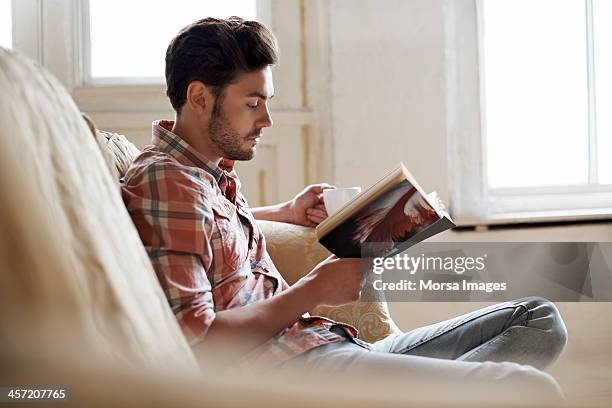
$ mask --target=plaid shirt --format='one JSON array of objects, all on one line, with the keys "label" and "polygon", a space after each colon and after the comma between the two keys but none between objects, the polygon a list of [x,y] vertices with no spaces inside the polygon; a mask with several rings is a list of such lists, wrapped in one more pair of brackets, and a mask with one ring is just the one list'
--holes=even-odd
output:
[{"label": "plaid shirt", "polygon": [[[258,302],[276,295],[289,287],[275,267],[266,250],[265,239],[250,211],[246,200],[240,192],[240,183],[231,161],[223,160],[219,166],[209,161],[171,131],[173,121],[155,121],[153,125],[152,145],[146,147],[133,163],[124,178],[122,190],[125,203],[149,256],[165,294],[183,332],[192,346],[203,340],[217,312]],[[338,323],[328,319],[305,314],[292,325],[284,329],[244,357],[246,361],[276,365],[320,345],[340,341],[342,337],[330,331],[330,327]],[[341,325],[350,337],[357,337],[357,330],[347,325]]]}]

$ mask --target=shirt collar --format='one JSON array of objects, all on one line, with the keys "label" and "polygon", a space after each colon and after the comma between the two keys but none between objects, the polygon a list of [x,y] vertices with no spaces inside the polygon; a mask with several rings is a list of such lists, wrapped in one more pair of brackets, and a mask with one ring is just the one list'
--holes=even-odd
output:
[{"label": "shirt collar", "polygon": [[157,120],[152,123],[152,143],[160,148],[159,149],[171,155],[184,165],[193,166],[203,169],[212,175],[218,184],[226,171],[226,175],[234,174],[233,168],[234,160],[222,159],[218,166],[215,162],[209,160],[177,135],[171,131],[175,121],[169,120]]}]

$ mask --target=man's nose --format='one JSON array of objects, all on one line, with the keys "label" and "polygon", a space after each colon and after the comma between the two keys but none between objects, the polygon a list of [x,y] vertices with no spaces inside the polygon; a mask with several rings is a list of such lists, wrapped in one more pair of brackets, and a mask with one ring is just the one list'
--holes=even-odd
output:
[{"label": "man's nose", "polygon": [[266,103],[264,114],[260,120],[260,121],[258,125],[263,128],[266,127],[271,127],[273,126],[273,122],[270,110]]}]

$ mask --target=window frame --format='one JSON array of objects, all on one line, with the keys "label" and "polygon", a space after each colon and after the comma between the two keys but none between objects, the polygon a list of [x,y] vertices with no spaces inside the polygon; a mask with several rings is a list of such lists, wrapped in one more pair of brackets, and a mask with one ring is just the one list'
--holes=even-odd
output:
[{"label": "window frame", "polygon": [[[11,35],[10,42],[10,49],[14,48],[14,38],[13,31],[15,26],[14,24],[13,17],[14,11],[13,13],[14,4],[13,4],[15,0],[9,0],[10,8],[10,16],[11,14],[10,22],[11,26],[9,32],[10,30],[10,37]],[[1,43],[0,46],[2,46]]]},{"label": "window frame", "polygon": [[[167,116],[169,105],[165,92],[165,84],[163,77],[155,78],[103,78],[92,80],[90,68],[89,27],[89,0],[12,0],[13,24],[13,47],[41,64],[51,71],[70,92],[82,111],[119,112],[147,112],[149,118],[158,115]],[[269,25],[272,19],[271,0],[256,0],[258,19]]]},{"label": "window frame", "polygon": [[[91,66],[90,13],[89,0],[77,0],[78,6],[77,12],[79,16],[79,20],[78,35],[80,39],[78,61],[80,61],[80,76],[77,80],[81,87],[118,86],[136,86],[141,85],[148,86],[165,85],[165,80],[163,76],[155,77],[97,77],[95,78],[91,76]],[[255,0],[256,4],[256,12],[257,18],[265,24],[269,24],[271,15],[271,0]]]},{"label": "window frame", "polygon": [[[486,103],[483,36],[484,32],[483,0],[447,4],[447,59],[449,142],[449,174],[450,208],[459,225],[479,225],[545,221],[612,218],[612,184],[597,184],[597,139],[595,121],[595,92],[593,50],[592,0],[586,0],[588,92],[589,184],[536,187],[491,188],[488,184],[488,173],[486,122]],[[475,86],[477,90],[471,90],[469,86]]]},{"label": "window frame", "polygon": [[[330,9],[327,0],[288,0],[280,2],[269,0],[257,0],[258,19],[270,27],[279,40],[284,61],[293,61],[275,66],[275,85],[278,90],[273,109],[276,133],[282,133],[284,137],[274,137],[272,129],[264,144],[271,151],[285,152],[273,156],[277,163],[271,167],[296,166],[300,168],[292,172],[261,173],[260,180],[251,181],[251,186],[259,183],[260,198],[281,201],[293,196],[296,184],[308,184],[333,177],[331,131],[330,89],[328,85],[330,37],[329,30]],[[89,115],[99,128],[124,134],[140,147],[150,143],[150,125],[153,120],[173,117],[174,113],[166,95],[164,83],[150,84],[136,82],[124,83],[88,84],[84,81],[83,46],[83,9],[85,0],[12,0],[14,49],[38,62],[52,73],[72,96],[78,108]],[[264,183],[275,186],[270,197],[265,192]],[[261,163],[254,163],[250,170],[261,171]]]},{"label": "window frame", "polygon": [[[163,77],[92,78],[90,66],[89,21],[89,0],[12,0],[13,26],[13,47],[50,69],[57,78],[71,91],[79,89],[89,90],[102,87],[164,86]],[[257,14],[259,19],[267,25],[271,20],[271,0],[256,0]]]}]

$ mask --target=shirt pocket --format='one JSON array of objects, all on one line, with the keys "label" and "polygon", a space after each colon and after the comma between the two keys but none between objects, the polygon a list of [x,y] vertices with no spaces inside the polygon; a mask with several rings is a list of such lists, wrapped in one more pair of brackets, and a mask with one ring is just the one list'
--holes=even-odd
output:
[{"label": "shirt pocket", "polygon": [[[218,245],[220,246],[223,257],[223,263],[222,267],[224,275],[230,274],[239,270],[247,260],[248,256],[248,242],[241,222],[234,207],[230,203],[222,202],[215,202],[212,206],[216,225],[219,235],[219,240]],[[212,243],[216,247],[218,243]],[[220,263],[215,262],[217,267]]]}]

